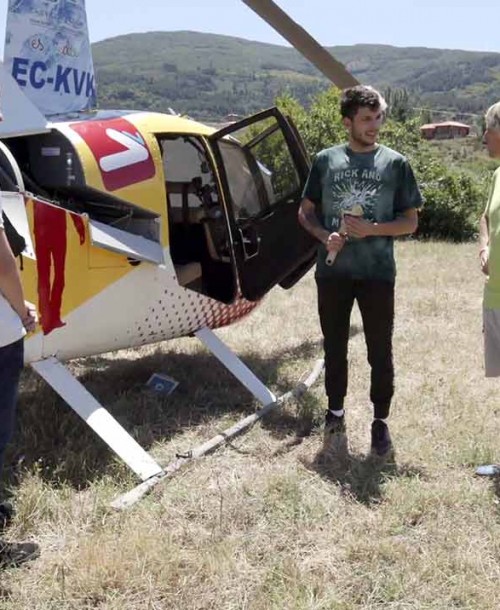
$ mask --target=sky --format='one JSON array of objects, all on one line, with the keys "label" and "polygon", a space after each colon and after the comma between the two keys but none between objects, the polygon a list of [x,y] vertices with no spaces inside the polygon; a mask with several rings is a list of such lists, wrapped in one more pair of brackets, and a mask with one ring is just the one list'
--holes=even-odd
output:
[{"label": "sky", "polygon": [[[290,16],[304,27],[324,46],[351,45],[358,43],[378,43],[404,47],[409,46],[500,52],[500,0],[416,0],[412,1],[390,0],[383,2],[350,2],[335,0],[278,0],[277,2]],[[288,44],[240,0],[86,0],[91,42],[134,32],[189,30],[222,34],[276,44]],[[0,40],[4,40],[6,15],[8,0],[0,0]]]}]

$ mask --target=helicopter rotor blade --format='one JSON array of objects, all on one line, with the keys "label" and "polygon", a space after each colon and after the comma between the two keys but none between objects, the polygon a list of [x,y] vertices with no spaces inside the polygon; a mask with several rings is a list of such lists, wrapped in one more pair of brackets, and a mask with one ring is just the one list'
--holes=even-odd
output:
[{"label": "helicopter rotor blade", "polygon": [[273,0],[243,0],[244,3],[271,26],[330,80],[341,89],[357,85],[359,81],[323,47],[303,28],[289,17]]}]

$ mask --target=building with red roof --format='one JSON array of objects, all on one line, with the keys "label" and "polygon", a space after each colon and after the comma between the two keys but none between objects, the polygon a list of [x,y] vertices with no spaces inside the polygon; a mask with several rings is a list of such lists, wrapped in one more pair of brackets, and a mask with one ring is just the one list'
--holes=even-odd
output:
[{"label": "building with red roof", "polygon": [[425,124],[420,127],[421,136],[429,140],[436,139],[450,139],[454,138],[465,137],[469,135],[471,128],[469,125],[453,121],[444,121],[446,122]]}]

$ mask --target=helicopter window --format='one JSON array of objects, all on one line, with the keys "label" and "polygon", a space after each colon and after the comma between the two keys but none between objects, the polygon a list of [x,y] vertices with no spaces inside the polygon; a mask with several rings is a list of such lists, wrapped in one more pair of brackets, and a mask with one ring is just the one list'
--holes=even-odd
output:
[{"label": "helicopter window", "polygon": [[235,214],[237,220],[256,217],[267,212],[270,207],[292,200],[301,187],[301,182],[292,156],[282,130],[274,117],[261,123],[255,124],[236,132],[234,137],[230,135],[219,142],[219,149],[224,163]]},{"label": "helicopter window", "polygon": [[219,143],[220,150],[224,163],[233,205],[233,209],[236,219],[252,218],[258,215],[268,204],[268,198],[262,192],[265,187],[259,175],[258,165],[257,168],[253,159],[247,155],[244,149],[236,142],[229,140],[224,140]]}]

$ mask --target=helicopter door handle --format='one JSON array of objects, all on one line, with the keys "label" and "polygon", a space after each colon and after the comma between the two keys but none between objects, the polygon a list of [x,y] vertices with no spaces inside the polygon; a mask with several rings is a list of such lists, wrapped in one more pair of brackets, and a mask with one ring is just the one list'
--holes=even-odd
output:
[{"label": "helicopter door handle", "polygon": [[255,257],[259,254],[260,248],[261,237],[259,236],[255,227],[249,226],[251,227],[239,228],[238,230],[240,234],[241,243],[245,262]]}]

